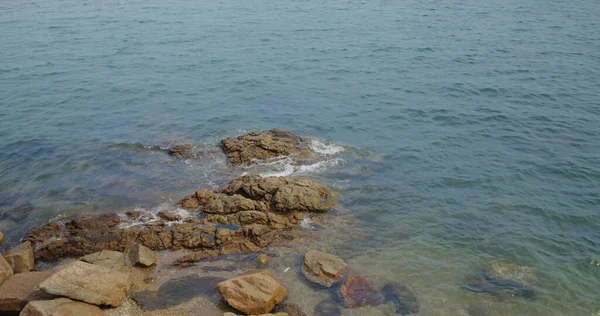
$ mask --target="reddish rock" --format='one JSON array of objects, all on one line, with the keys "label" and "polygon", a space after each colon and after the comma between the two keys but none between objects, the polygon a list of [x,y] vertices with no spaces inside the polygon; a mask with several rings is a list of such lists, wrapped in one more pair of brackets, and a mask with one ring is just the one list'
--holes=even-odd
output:
[{"label": "reddish rock", "polygon": [[39,284],[49,277],[53,273],[50,271],[45,271],[43,272],[26,272],[15,275],[10,278],[0,286],[0,314],[3,312],[16,312],[21,310],[29,302],[35,300],[43,300],[55,298],[55,297],[39,289]]},{"label": "reddish rock", "polygon": [[345,280],[340,289],[340,293],[343,298],[345,308],[354,308],[380,304],[382,300],[382,296],[376,291],[372,284],[368,279],[358,276],[350,276]]}]

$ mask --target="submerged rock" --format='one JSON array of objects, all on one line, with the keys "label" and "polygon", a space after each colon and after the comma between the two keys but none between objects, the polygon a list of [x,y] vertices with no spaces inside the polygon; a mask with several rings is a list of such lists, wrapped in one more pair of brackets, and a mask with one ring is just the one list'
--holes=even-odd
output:
[{"label": "submerged rock", "polygon": [[277,129],[273,129],[268,131],[252,132],[236,137],[230,137],[221,141],[221,146],[231,163],[235,165],[243,164],[250,165],[255,164],[259,161],[285,156],[295,155],[299,157],[304,158],[311,156],[314,152],[308,145],[308,140],[298,136],[288,131]]},{"label": "submerged rock", "polygon": [[89,263],[98,265],[106,267],[111,269],[118,270],[125,265],[125,257],[123,253],[116,251],[103,250],[100,252],[98,252],[79,258],[79,260]]},{"label": "submerged rock", "polygon": [[97,305],[121,306],[126,297],[129,286],[129,279],[128,275],[108,268],[79,261],[75,261],[71,263],[61,267],[47,279],[40,284],[40,288],[51,294],[68,297],[74,299]]},{"label": "submerged rock", "polygon": [[410,291],[407,287],[399,283],[395,282],[388,282],[382,287],[381,294],[383,295],[385,303],[393,303],[396,307],[396,312],[402,315],[406,315],[416,313],[418,313],[420,309],[420,304],[418,299],[415,294]]},{"label": "submerged rock", "polygon": [[101,309],[97,306],[71,300],[67,298],[59,298],[52,300],[40,300],[29,302],[20,314],[20,316],[65,316],[69,315],[78,316],[100,316],[104,315]]},{"label": "submerged rock", "polygon": [[0,315],[3,312],[16,312],[21,310],[28,302],[36,300],[46,300],[56,297],[39,289],[39,284],[49,277],[53,273],[50,271],[45,271],[43,272],[26,272],[15,275],[10,278],[0,286]]},{"label": "submerged rock", "polygon": [[330,299],[326,299],[317,304],[314,309],[313,316],[340,316],[342,315],[341,310],[341,306]]},{"label": "submerged rock", "polygon": [[528,266],[520,266],[516,264],[507,263],[503,262],[493,262],[488,265],[488,269],[487,274],[489,278],[497,280],[512,280],[525,285],[530,286],[535,286],[538,281],[535,268]]},{"label": "submerged rock", "polygon": [[302,267],[302,271],[305,277],[310,281],[327,287],[331,287],[335,283],[339,281],[341,277],[345,272],[346,267],[346,263],[340,258],[331,254],[326,253],[314,250],[310,250],[304,255]]},{"label": "submerged rock", "polygon": [[144,291],[132,294],[131,297],[141,309],[149,311],[153,310],[166,309],[175,306],[200,296],[213,298],[219,294],[215,286],[226,279],[222,278],[209,276],[201,277],[196,274],[170,280],[164,284],[156,291]]},{"label": "submerged rock", "polygon": [[491,295],[497,299],[502,300],[508,297],[522,297],[531,300],[537,299],[534,288],[524,284],[511,280],[499,280],[491,278],[485,272],[479,275],[469,276],[461,283],[461,287],[472,292],[478,293],[482,293]]},{"label": "submerged rock", "polygon": [[287,296],[287,289],[277,282],[270,271],[266,270],[261,270],[252,272],[218,283],[217,288],[227,303],[236,309],[241,311],[249,315],[256,315],[268,313],[273,309],[275,305],[281,303]]},{"label": "submerged rock", "polygon": [[340,293],[343,298],[344,306],[347,308],[353,308],[377,305],[381,303],[382,299],[381,295],[377,292],[370,281],[364,277],[356,276],[349,276],[344,282],[340,288]]},{"label": "submerged rock", "polygon": [[28,240],[20,245],[7,251],[3,255],[6,260],[11,266],[15,274],[31,271],[34,269],[34,252],[31,244]]}]

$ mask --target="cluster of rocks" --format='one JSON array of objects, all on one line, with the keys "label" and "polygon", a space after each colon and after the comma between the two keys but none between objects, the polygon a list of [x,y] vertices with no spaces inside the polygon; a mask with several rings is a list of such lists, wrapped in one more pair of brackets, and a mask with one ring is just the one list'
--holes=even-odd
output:
[{"label": "cluster of rocks", "polygon": [[[0,313],[18,313],[22,316],[55,315],[103,315],[102,310],[97,306],[120,306],[128,296],[131,283],[129,274],[121,271],[126,264],[126,257],[124,253],[112,251],[103,251],[89,255],[51,270],[41,271],[33,271],[35,266],[34,252],[31,243],[28,241],[0,255]],[[146,267],[157,264],[157,258],[154,252],[138,244],[133,244],[127,251],[130,265],[136,265]]]}]

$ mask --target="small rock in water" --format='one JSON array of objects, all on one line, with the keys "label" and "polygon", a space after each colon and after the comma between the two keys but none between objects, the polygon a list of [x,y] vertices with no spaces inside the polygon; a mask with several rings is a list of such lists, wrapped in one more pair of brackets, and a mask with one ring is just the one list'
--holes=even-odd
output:
[{"label": "small rock in water", "polygon": [[1,285],[14,274],[14,272],[10,264],[6,261],[4,257],[0,253],[0,285]]},{"label": "small rock in water", "polygon": [[35,301],[29,302],[21,312],[20,316],[64,316],[70,315],[79,316],[100,316],[104,315],[101,309],[97,306],[75,301],[65,298],[56,298],[58,299],[51,300]]},{"label": "small rock in water", "polygon": [[407,287],[399,283],[395,282],[388,282],[382,287],[381,293],[384,298],[384,302],[388,303],[393,303],[396,307],[396,312],[402,315],[406,315],[414,313],[418,313],[420,309],[420,304],[418,299],[415,294],[410,291]]},{"label": "small rock in water", "polygon": [[190,158],[194,156],[193,149],[193,145],[189,144],[183,144],[181,145],[175,145],[168,149],[168,154],[175,157],[180,158]]},{"label": "small rock in water", "polygon": [[346,263],[340,258],[331,254],[326,253],[314,250],[310,250],[305,255],[303,260],[302,271],[305,277],[310,281],[327,287],[331,287],[335,283],[339,281],[341,277],[345,272],[346,267]]},{"label": "small rock in water", "polygon": [[135,244],[129,248],[129,255],[131,263],[135,265],[141,265],[147,267],[151,266],[157,263],[158,259],[156,253],[150,249],[146,247],[139,244]]},{"label": "small rock in water", "polygon": [[11,266],[15,274],[25,272],[32,271],[34,267],[34,254],[32,246],[30,242],[26,241],[20,245],[4,253],[3,255],[6,260]]},{"label": "small rock in water", "polygon": [[293,303],[283,303],[278,305],[275,309],[275,313],[285,313],[290,316],[307,316],[307,314],[303,312],[301,308],[297,305]]},{"label": "small rock in water", "polygon": [[307,141],[303,138],[296,135],[288,131],[277,129],[273,129],[268,131],[252,132],[236,137],[230,137],[221,141],[221,146],[232,164],[237,165],[242,164],[253,165],[258,161],[292,155],[293,154],[303,158],[309,157],[314,153],[307,145]]},{"label": "small rock in water", "polygon": [[275,305],[281,303],[287,296],[287,289],[275,280],[272,273],[267,270],[259,270],[259,271],[248,273],[222,282],[217,285],[218,290],[229,305],[249,315],[258,315],[268,313],[273,309]]},{"label": "small rock in water", "polygon": [[489,294],[500,300],[502,300],[508,297],[522,297],[531,300],[537,299],[534,288],[530,286],[511,280],[499,280],[490,278],[487,273],[482,273],[484,274],[473,276],[469,276],[462,282],[461,287],[470,291],[477,293],[482,293]]},{"label": "small rock in water", "polygon": [[345,308],[354,308],[380,304],[382,300],[381,294],[377,293],[371,282],[367,279],[359,276],[349,276],[344,282],[340,288],[340,292],[343,298]]},{"label": "small rock in water", "polygon": [[267,264],[269,260],[269,256],[266,254],[259,254],[257,258],[258,263],[262,265],[266,265]]},{"label": "small rock in water", "polygon": [[342,315],[341,310],[341,306],[330,299],[325,299],[327,300],[322,301],[315,306],[313,316],[340,316]]}]

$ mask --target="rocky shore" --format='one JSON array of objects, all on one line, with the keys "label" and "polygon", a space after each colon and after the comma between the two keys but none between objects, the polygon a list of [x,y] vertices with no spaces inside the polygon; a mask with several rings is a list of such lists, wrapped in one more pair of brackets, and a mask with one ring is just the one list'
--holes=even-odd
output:
[{"label": "rocky shore", "polygon": [[[307,177],[265,177],[250,175],[237,178],[215,190],[202,188],[184,197],[170,210],[156,213],[134,210],[121,213],[99,213],[57,218],[33,228],[23,236],[22,243],[0,255],[0,315],[197,315],[200,309],[203,315],[341,315],[348,310],[357,310],[361,314],[418,314],[421,308],[418,296],[397,280],[375,283],[347,264],[342,255],[311,248],[310,240],[316,240],[316,233],[307,237],[303,227],[333,225],[340,195],[329,187]],[[221,141],[221,147],[232,164],[251,165],[293,156],[305,159],[315,155],[307,139],[286,131],[274,129],[269,131],[253,132]],[[474,276],[467,276],[461,286],[468,291],[497,297],[516,296],[535,299],[535,269],[494,261],[487,270]],[[308,307],[290,298],[289,292],[299,288],[322,293],[324,299]],[[173,146],[168,152],[172,157],[187,159],[197,155],[192,144]],[[288,246],[301,238],[309,248],[301,253]],[[3,237],[0,231],[0,246]]]}]

